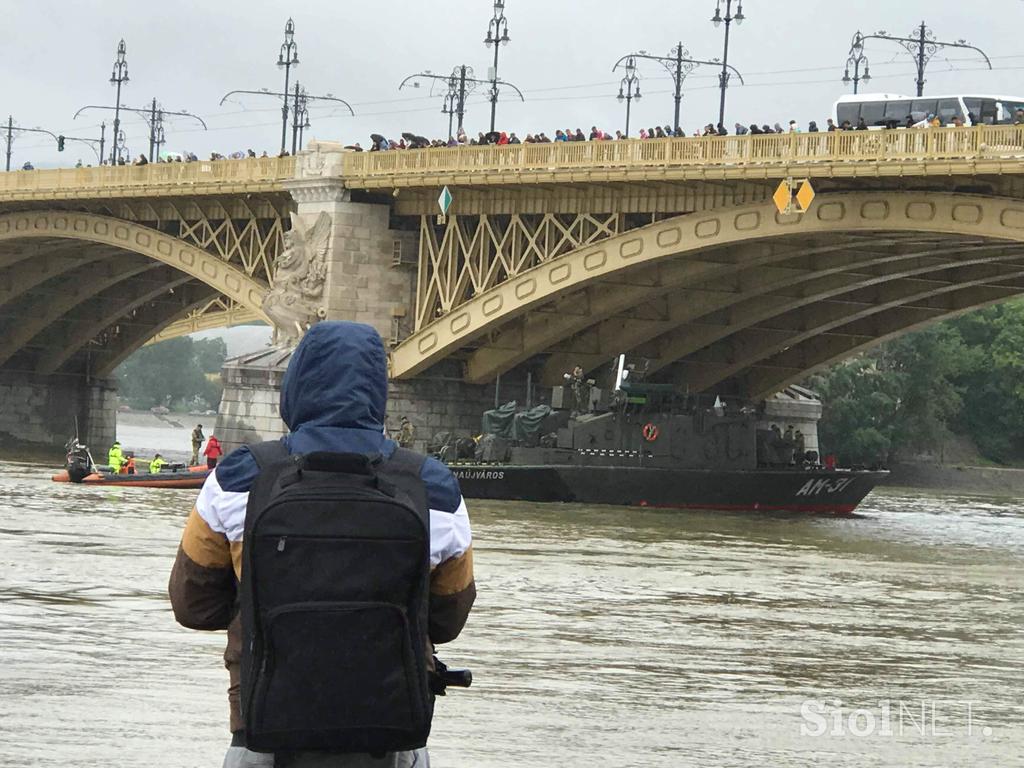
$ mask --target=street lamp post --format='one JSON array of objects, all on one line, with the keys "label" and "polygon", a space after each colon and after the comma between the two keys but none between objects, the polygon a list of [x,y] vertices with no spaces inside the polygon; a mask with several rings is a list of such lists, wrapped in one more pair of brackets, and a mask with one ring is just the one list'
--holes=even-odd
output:
[{"label": "street lamp post", "polygon": [[639,100],[643,97],[640,91],[640,79],[636,71],[636,64],[635,57],[631,56],[626,59],[625,69],[626,73],[620,84],[620,89],[617,98],[620,103],[625,101],[626,105],[626,114],[625,137],[629,139],[631,112],[631,104],[633,99]]},{"label": "street lamp post", "polygon": [[[464,119],[466,111],[466,97],[475,90],[477,86],[490,84],[493,86],[495,81],[475,78],[473,69],[465,65],[461,65],[454,68],[451,74],[447,76],[435,74],[428,70],[408,76],[400,83],[399,90],[411,82],[413,87],[420,88],[420,80],[428,80],[443,83],[449,87],[442,110],[449,114],[453,112],[458,118],[458,127],[461,132],[464,128]],[[513,89],[521,100],[525,102],[525,97],[519,88],[513,84],[503,80],[499,79],[495,83]]]},{"label": "street lamp post", "polygon": [[[648,60],[660,63],[669,73],[672,77],[674,82],[674,130],[677,135],[681,133],[681,106],[683,95],[682,87],[685,79],[696,66],[703,65],[718,66],[719,62],[715,60],[699,60],[691,58],[689,53],[680,42],[665,56],[652,55],[642,51],[622,57],[613,67],[613,72],[630,60]],[[733,67],[729,67],[733,74],[743,83],[742,75]]]},{"label": "street lamp post", "polygon": [[12,147],[15,132],[22,133],[38,133],[45,134],[53,138],[57,144],[58,151],[64,151],[64,142],[68,137],[62,136],[38,127],[32,128],[25,128],[15,125],[12,116],[9,116],[5,129],[6,155],[6,170],[10,171],[11,158],[12,154]]},{"label": "street lamp post", "polygon": [[937,40],[924,21],[907,37],[902,37],[890,35],[883,30],[871,35],[856,35],[855,40],[860,37],[861,45],[868,39],[884,40],[898,43],[914,58],[916,69],[916,93],[918,97],[923,96],[926,81],[925,76],[927,65],[938,51],[945,48],[954,48],[972,50],[981,55],[990,70],[992,68],[991,61],[982,49],[969,44],[963,39],[951,42]]},{"label": "street lamp post", "polygon": [[127,163],[126,157],[129,151],[126,142],[126,136],[123,130],[115,134],[114,139],[112,153],[113,160],[112,165],[125,164]]},{"label": "street lamp post", "polygon": [[680,42],[670,53],[670,57],[673,59],[672,66],[669,70],[673,77],[674,83],[674,120],[673,124],[674,132],[678,135],[681,127],[680,122],[683,80],[696,65],[689,57],[689,53]]},{"label": "street lamp post", "polygon": [[[135,113],[145,120],[149,128],[149,151],[148,158],[151,163],[159,158],[160,148],[165,142],[164,117],[184,117],[198,122],[204,130],[208,129],[206,123],[198,116],[186,111],[167,111],[162,109],[155,97],[150,104],[147,108],[139,109],[119,106],[115,107],[100,105],[88,105],[79,109],[72,118],[75,119],[84,112],[90,110],[99,110],[114,111],[116,115],[121,111]],[[123,131],[119,131],[113,134],[111,163],[116,165],[119,137],[123,137]],[[102,159],[105,140],[105,123],[101,124],[100,155]],[[123,139],[120,144],[123,148]]]},{"label": "street lamp post", "polygon": [[13,134],[14,126],[13,121],[13,117],[9,115],[6,128],[6,163],[5,170],[9,172],[11,165]]},{"label": "street lamp post", "polygon": [[154,150],[156,161],[159,161],[161,148],[166,142],[164,126],[163,125],[163,111],[157,111],[157,121],[154,129],[152,129]]},{"label": "street lamp post", "polygon": [[285,80],[283,92],[281,152],[282,156],[286,151],[286,146],[289,110],[288,101],[289,97],[290,71],[291,67],[299,64],[297,45],[294,40],[295,25],[290,17],[285,26],[285,40],[280,49],[277,65],[285,70]]},{"label": "street lamp post", "polygon": [[445,95],[443,100],[441,113],[448,115],[448,134],[449,140],[454,137],[453,128],[453,122],[456,111],[458,100],[458,90],[452,78],[449,84],[449,90]]},{"label": "street lamp post", "polygon": [[[113,125],[113,134],[116,138],[119,134],[120,122],[119,118],[120,112],[122,84],[129,82],[128,69],[126,59],[126,45],[124,39],[121,39],[118,45],[116,58],[113,67],[110,83],[116,85],[115,115]],[[116,158],[117,144],[116,139],[112,146],[111,164],[115,164]]]},{"label": "street lamp post", "polygon": [[[292,92],[274,92],[267,89],[256,90],[233,90],[224,95],[220,101],[221,107],[232,95],[243,94],[262,96],[269,96],[284,99],[286,106],[289,100],[294,100],[294,110],[292,151],[293,155],[301,145],[301,131],[312,126],[309,121],[308,108],[308,102],[319,101],[330,102],[340,104],[344,107],[354,116],[354,111],[349,103],[342,99],[335,97],[330,93],[321,96],[311,95],[297,82]],[[285,144],[286,138],[286,133],[283,137],[281,154],[284,155],[287,149]]]},{"label": "street lamp post", "polygon": [[[847,85],[853,82],[853,93],[857,95],[859,88],[859,82],[870,82],[869,60],[864,53],[864,38],[858,30],[853,39],[842,82]],[[864,74],[860,75],[860,70],[862,63],[864,67]],[[853,77],[849,76],[851,65],[853,69]]]},{"label": "street lamp post", "polygon": [[490,21],[487,36],[484,42],[489,47],[493,46],[494,50],[493,68],[491,74],[491,87],[490,94],[491,108],[490,131],[494,133],[496,124],[496,108],[499,94],[498,65],[500,47],[509,43],[510,39],[508,32],[508,21],[504,15],[505,0],[494,0],[494,16]]},{"label": "street lamp post", "polygon": [[303,87],[295,100],[294,108],[293,123],[293,131],[297,129],[298,139],[297,148],[293,140],[293,154],[302,149],[304,130],[311,127],[311,123],[309,119],[308,100],[308,94]]},{"label": "street lamp post", "polygon": [[725,24],[724,47],[722,62],[722,68],[719,76],[721,93],[720,102],[719,125],[724,125],[725,120],[724,116],[725,112],[726,92],[730,77],[728,62],[729,45],[731,24],[734,20],[739,26],[745,19],[742,7],[742,0],[738,0],[736,13],[734,15],[731,8],[733,0],[726,0],[726,9],[724,17],[721,12],[722,0],[716,0],[716,10],[711,20],[717,28],[724,22]]}]

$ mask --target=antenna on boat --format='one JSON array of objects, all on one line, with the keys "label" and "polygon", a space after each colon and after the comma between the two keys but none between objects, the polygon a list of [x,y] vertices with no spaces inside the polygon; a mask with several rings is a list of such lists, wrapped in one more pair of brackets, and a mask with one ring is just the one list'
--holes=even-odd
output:
[{"label": "antenna on boat", "polygon": [[617,371],[615,380],[614,391],[620,391],[624,375],[626,355],[621,353],[618,359]]}]

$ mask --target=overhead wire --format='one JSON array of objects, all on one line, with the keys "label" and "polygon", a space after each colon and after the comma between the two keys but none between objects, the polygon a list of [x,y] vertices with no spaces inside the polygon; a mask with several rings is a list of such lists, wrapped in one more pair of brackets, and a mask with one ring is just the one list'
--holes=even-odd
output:
[{"label": "overhead wire", "polygon": [[[759,77],[822,71],[820,66],[746,72],[743,78],[753,80],[737,87],[752,88],[820,85],[836,82],[836,77],[815,79],[755,81]],[[280,126],[280,120],[269,122],[241,122],[204,129],[200,127],[175,128],[174,135],[225,131]],[[617,86],[617,79],[596,82],[527,88],[527,93],[556,93]],[[276,112],[280,107],[255,107],[215,113],[193,113],[209,123],[240,115]],[[409,103],[419,101],[435,101],[440,94],[351,102],[354,107]],[[309,104],[311,116],[321,120],[352,119],[352,116],[341,112],[338,106]],[[433,112],[437,106],[356,113],[355,119]],[[553,101],[584,101],[610,98],[607,93],[529,98],[530,103],[545,103]],[[916,75],[916,70],[904,70],[900,72],[873,75],[871,80],[892,80]],[[990,71],[987,67],[931,69],[932,74],[965,73],[976,71]],[[36,143],[18,144],[21,150],[49,148],[53,142],[40,140]],[[874,69],[902,64],[898,50],[891,60],[873,64]],[[718,84],[688,86],[684,92],[715,90],[719,88]],[[484,94],[474,94],[467,99],[468,104],[477,105],[489,103]],[[1024,53],[989,57],[994,61],[1024,59]],[[643,80],[672,82],[672,77],[664,73],[654,76],[646,76]],[[978,62],[978,57],[943,58],[947,63],[966,62]],[[717,79],[717,74],[689,74],[688,80]],[[1021,71],[1024,66],[993,66],[992,71]],[[65,129],[64,133],[82,132],[80,123]],[[674,92],[670,90],[648,91],[647,95],[664,95]],[[141,142],[146,143],[149,137],[141,136]],[[100,125],[89,126],[98,132]],[[168,117],[167,122],[173,125],[174,120]]]}]

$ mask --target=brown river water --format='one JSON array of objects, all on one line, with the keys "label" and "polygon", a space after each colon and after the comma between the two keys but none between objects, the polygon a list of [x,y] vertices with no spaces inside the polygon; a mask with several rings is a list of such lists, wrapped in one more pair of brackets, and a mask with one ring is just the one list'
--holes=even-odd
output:
[{"label": "brown river water", "polygon": [[[439,699],[431,744],[433,766],[773,766],[1024,766],[1024,514],[1016,501],[884,491],[870,496],[856,519],[472,502],[479,598],[463,636],[442,651],[450,665],[473,668],[474,687]],[[192,632],[176,626],[164,591],[180,533],[196,491],[85,488],[49,482],[49,469],[0,463],[0,766],[218,767],[227,739],[223,635]]]}]

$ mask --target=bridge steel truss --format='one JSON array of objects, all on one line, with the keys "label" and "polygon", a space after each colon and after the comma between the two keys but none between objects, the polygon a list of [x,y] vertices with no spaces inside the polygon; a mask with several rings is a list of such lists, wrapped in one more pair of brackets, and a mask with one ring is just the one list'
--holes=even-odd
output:
[{"label": "bridge steel truss", "polygon": [[260,306],[273,281],[273,263],[282,250],[291,202],[285,192],[256,194],[199,195],[187,198],[166,196],[47,203],[20,202],[7,207],[15,211],[0,215],[0,315],[12,330],[0,339],[0,366],[41,374],[83,372],[97,376],[107,376],[126,356],[153,337],[169,338],[196,330],[267,319]]},{"label": "bridge steel truss", "polygon": [[415,327],[417,331],[437,317],[447,314],[474,296],[480,295],[536,266],[619,233],[623,225],[623,216],[615,214],[526,214],[465,216],[451,215],[442,226],[435,226],[431,216],[421,215],[419,261],[417,283]]},{"label": "bridge steel truss", "polygon": [[[528,360],[544,356],[543,380],[552,385],[576,363],[593,372],[623,351],[649,359],[651,374],[694,391],[720,391],[760,398],[806,377],[809,373],[897,335],[957,314],[1024,294],[1024,201],[1012,197],[897,190],[831,192],[820,196],[809,214],[780,216],[770,203],[755,202],[675,216],[630,229],[621,217],[591,216],[589,237],[577,237],[575,247],[559,236],[552,251],[537,250],[510,216],[498,227],[492,217],[449,221],[440,232],[424,220],[420,300],[417,331],[393,351],[392,374],[407,378],[456,353],[465,358],[467,380],[481,384]],[[516,237],[523,237],[523,248],[504,247]],[[568,217],[560,222],[559,233],[569,229]]]}]

